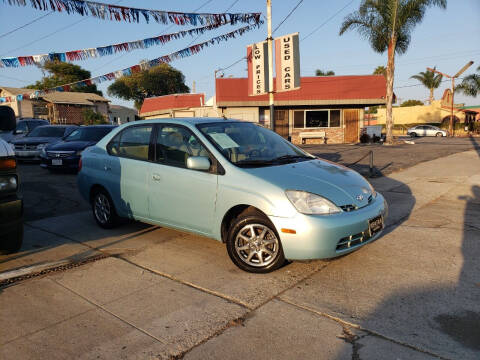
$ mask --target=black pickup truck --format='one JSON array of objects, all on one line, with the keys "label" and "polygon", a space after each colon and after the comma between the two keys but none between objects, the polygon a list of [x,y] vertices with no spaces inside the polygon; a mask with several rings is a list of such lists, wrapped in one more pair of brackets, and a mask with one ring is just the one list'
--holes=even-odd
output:
[{"label": "black pickup truck", "polygon": [[[18,193],[19,183],[19,178],[16,170],[16,160],[14,152],[11,145],[0,139],[0,254],[6,254],[18,251],[21,247],[23,239],[23,202]],[[15,127],[16,123],[14,112],[10,107],[0,106],[0,130],[8,131]]]}]

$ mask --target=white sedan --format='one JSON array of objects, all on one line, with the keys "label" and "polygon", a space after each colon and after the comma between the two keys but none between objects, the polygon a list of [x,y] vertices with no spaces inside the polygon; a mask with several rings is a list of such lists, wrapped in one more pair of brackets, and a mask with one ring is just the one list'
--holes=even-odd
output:
[{"label": "white sedan", "polygon": [[407,130],[407,135],[410,135],[411,137],[422,136],[427,136],[446,137],[447,135],[447,131],[441,129],[435,126],[427,125],[418,125]]}]

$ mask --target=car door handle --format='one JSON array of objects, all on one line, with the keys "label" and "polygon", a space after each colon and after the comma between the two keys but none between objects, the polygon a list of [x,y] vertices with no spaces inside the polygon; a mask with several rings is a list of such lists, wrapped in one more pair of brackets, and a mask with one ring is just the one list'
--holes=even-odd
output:
[{"label": "car door handle", "polygon": [[156,174],[152,174],[152,179],[155,181],[160,181],[161,179],[160,175]]},{"label": "car door handle", "polygon": [[106,165],[104,167],[105,172],[106,171],[110,171],[111,169],[112,168]]}]

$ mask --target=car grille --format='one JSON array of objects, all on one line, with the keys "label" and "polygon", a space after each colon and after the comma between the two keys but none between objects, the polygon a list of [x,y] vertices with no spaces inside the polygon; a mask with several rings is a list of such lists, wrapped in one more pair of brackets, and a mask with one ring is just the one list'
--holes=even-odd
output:
[{"label": "car grille", "polygon": [[62,151],[64,152],[57,151],[59,152],[52,151],[48,151],[47,154],[48,157],[51,158],[65,158],[70,156],[74,154],[76,152],[72,151]]},{"label": "car grille", "polygon": [[16,144],[15,146],[14,144],[15,150],[37,150],[37,144],[32,144],[26,145],[20,144]]},{"label": "car grille", "polygon": [[368,235],[368,231],[365,231],[360,233],[346,237],[342,238],[337,244],[336,249],[336,251],[340,251],[348,249],[351,249],[361,245],[362,244],[370,239],[370,236]]}]

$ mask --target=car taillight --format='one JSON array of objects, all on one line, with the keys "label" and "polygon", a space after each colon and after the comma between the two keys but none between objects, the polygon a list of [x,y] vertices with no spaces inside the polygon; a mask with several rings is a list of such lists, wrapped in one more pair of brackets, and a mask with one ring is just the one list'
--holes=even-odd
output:
[{"label": "car taillight", "polygon": [[78,171],[80,171],[82,167],[82,159],[80,156],[79,162]]},{"label": "car taillight", "polygon": [[5,159],[0,159],[0,170],[4,170],[15,169],[17,164],[16,163],[16,159],[14,158],[7,158]]}]

